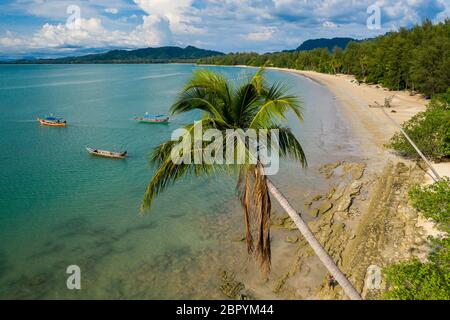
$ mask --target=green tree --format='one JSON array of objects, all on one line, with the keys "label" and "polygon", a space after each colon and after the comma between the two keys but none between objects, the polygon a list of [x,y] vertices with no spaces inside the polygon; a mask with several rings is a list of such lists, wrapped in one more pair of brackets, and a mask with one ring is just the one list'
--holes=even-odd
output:
[{"label": "green tree", "polygon": [[425,217],[433,219],[442,230],[447,231],[447,237],[436,239],[431,239],[431,251],[426,262],[421,262],[416,259],[399,263],[389,266],[383,270],[386,278],[386,282],[388,286],[387,290],[384,294],[386,298],[401,300],[450,300],[450,239],[448,235],[450,228],[450,180],[447,178],[426,187],[416,186],[410,190],[409,195],[413,207],[417,209],[423,213]]},{"label": "green tree", "polygon": [[450,226],[450,180],[447,178],[446,178],[433,184],[423,187],[419,185],[413,187],[409,192],[409,197],[414,207],[422,212],[426,218],[432,219],[439,224],[444,227]]},{"label": "green tree", "polygon": [[[450,89],[444,94],[436,95],[429,104],[426,111],[417,114],[402,125],[403,129],[411,138],[425,155],[436,160],[443,160],[450,157]],[[414,158],[418,157],[417,153],[411,145],[401,133],[396,133],[391,139],[388,146],[398,151],[401,155]]]},{"label": "green tree", "polygon": [[[285,126],[286,122],[285,114],[291,110],[301,121],[301,115],[298,97],[288,94],[286,85],[278,83],[269,86],[264,77],[263,67],[255,76],[236,88],[221,75],[206,70],[196,71],[181,93],[171,109],[172,115],[197,110],[204,112],[201,121],[185,126],[186,133],[183,138],[187,139],[189,147],[186,155],[193,157],[199,152],[203,153],[210,144],[203,142],[199,144],[190,138],[190,134],[201,124],[204,129],[216,129],[226,136],[226,130],[230,129],[247,131],[247,129],[264,130],[279,129],[279,151],[281,156],[294,159],[306,166],[306,159],[300,143],[290,130]],[[264,168],[257,153],[252,152],[250,147],[252,141],[238,138],[229,139],[235,148],[245,153],[247,160],[239,164],[235,161],[233,165],[180,163],[175,163],[170,156],[179,142],[168,141],[155,148],[151,161],[158,168],[147,188],[142,205],[143,210],[150,208],[155,196],[185,175],[210,175],[214,172],[222,170],[234,174],[237,179],[237,190],[243,207],[248,253],[255,251],[264,270],[269,270],[271,254],[270,247],[270,230],[271,194],[287,212],[320,259],[350,297],[354,299],[360,299],[359,295],[315,237],[305,222],[292,207],[287,200],[264,174]],[[225,154],[226,144],[218,139],[215,145],[221,154]],[[257,230],[255,242],[253,230]],[[250,159],[256,160],[253,164]]]},{"label": "green tree", "polygon": [[260,55],[256,53],[237,53],[198,60],[202,63],[263,66],[269,59],[274,67],[293,68],[301,70],[310,70],[327,73],[334,73],[341,72],[353,75],[359,80],[371,83],[379,83],[387,88],[398,90],[408,89],[421,92],[430,97],[446,91],[450,84],[450,30],[450,18],[443,22],[435,24],[427,20],[421,25],[417,25],[410,29],[401,28],[398,32],[391,32],[373,39],[359,42],[350,42],[345,50],[334,50],[332,54],[326,49],[320,48],[309,51],[297,52],[297,51],[266,54]]}]

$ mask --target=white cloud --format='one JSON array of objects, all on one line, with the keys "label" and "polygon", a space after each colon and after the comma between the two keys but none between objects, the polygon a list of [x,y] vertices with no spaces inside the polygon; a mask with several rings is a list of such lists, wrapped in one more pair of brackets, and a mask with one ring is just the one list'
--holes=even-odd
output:
[{"label": "white cloud", "polygon": [[26,48],[30,50],[55,49],[63,49],[66,51],[71,48],[109,48],[114,47],[135,48],[149,46],[158,46],[170,44],[172,39],[168,21],[166,19],[155,16],[144,16],[142,24],[138,25],[132,32],[126,32],[117,30],[111,31],[107,30],[102,24],[102,20],[95,18],[85,19],[81,18],[77,29],[61,23],[57,24],[51,24],[47,23],[30,38],[22,37],[15,37],[9,32],[6,37],[0,38],[0,47],[4,47],[20,51]]},{"label": "white cloud", "polygon": [[248,33],[245,38],[251,41],[267,41],[271,39],[272,39],[273,35],[276,31],[276,29],[274,28],[267,27],[262,30],[263,31]]},{"label": "white cloud", "polygon": [[338,26],[338,25],[330,21],[327,21],[323,22],[322,26],[326,28],[337,28]]},{"label": "white cloud", "polygon": [[80,18],[79,28],[72,28],[64,24],[58,24],[54,25],[47,23],[33,36],[31,44],[36,48],[72,46],[89,46],[96,47],[97,45],[102,43],[102,40],[108,32],[102,25],[101,20],[95,18],[87,19]]},{"label": "white cloud", "polygon": [[[195,44],[207,48],[225,51],[237,51],[251,50],[263,52],[295,48],[305,40],[313,38],[344,36],[359,38],[373,37],[377,35],[422,21],[427,18],[440,22],[450,15],[450,0],[401,0],[395,1],[379,0],[251,0],[116,0],[12,0],[6,3],[0,3],[0,51],[31,51],[37,48],[50,48],[53,52],[88,48],[137,47],[166,45],[171,44],[184,45]],[[382,14],[382,30],[368,30],[366,26],[367,15],[366,8],[374,3],[379,3]],[[84,26],[78,30],[68,30],[64,23],[68,17],[66,9],[72,4],[80,6]],[[21,16],[34,20],[27,31],[24,25],[7,26],[1,20],[1,13]],[[14,35],[1,34],[1,30],[13,30]],[[33,29],[39,23],[39,30]]]},{"label": "white cloud", "polygon": [[6,37],[2,37],[4,38],[0,38],[0,47],[15,47],[22,46],[25,44],[23,40],[20,38]]},{"label": "white cloud", "polygon": [[113,15],[118,14],[119,10],[116,8],[105,8],[104,10],[106,13],[115,14]]},{"label": "white cloud", "polygon": [[201,19],[193,14],[196,10],[192,7],[192,0],[133,0],[141,9],[149,15],[167,19],[169,22],[170,28],[173,33],[180,34],[200,34],[206,32],[205,28],[201,28],[194,25],[196,23],[200,23]]},{"label": "white cloud", "polygon": [[128,46],[136,47],[143,46],[147,46],[166,45],[172,43],[172,37],[171,32],[169,28],[169,23],[166,18],[162,18],[155,16],[143,16],[143,24],[138,26],[129,36],[129,40],[124,42]]},{"label": "white cloud", "polygon": [[133,14],[129,16],[125,16],[121,17],[118,19],[120,22],[127,23],[134,20],[138,18],[139,17],[135,14]]}]

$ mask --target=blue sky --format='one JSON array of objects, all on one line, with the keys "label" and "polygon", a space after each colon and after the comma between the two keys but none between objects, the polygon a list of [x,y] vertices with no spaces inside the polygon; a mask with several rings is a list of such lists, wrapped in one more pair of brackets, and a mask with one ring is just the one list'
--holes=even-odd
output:
[{"label": "blue sky", "polygon": [[[433,21],[442,21],[450,16],[450,0],[400,0],[396,1],[378,0],[108,0],[0,0],[0,57],[39,56],[43,57],[62,56],[102,51],[114,48],[136,48],[169,45],[185,46],[189,45],[226,52],[235,51],[248,51],[267,52],[295,48],[306,39],[325,37],[347,36],[361,39],[375,36],[403,26],[408,27],[427,18]],[[367,28],[367,20],[374,11],[367,12],[369,7],[374,4],[380,9],[381,21],[379,28]]]}]

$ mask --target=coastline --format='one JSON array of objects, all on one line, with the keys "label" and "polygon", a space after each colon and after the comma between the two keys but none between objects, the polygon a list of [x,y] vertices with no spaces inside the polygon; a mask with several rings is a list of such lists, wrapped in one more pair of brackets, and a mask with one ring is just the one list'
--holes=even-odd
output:
[{"label": "coastline", "polygon": [[[425,110],[429,101],[419,95],[411,95],[405,91],[390,91],[378,85],[359,84],[353,76],[324,74],[315,72],[278,68],[267,69],[292,73],[305,77],[318,84],[326,87],[334,96],[345,116],[353,132],[358,138],[364,158],[364,163],[353,163],[345,160],[324,166],[324,174],[333,178],[329,193],[322,195],[311,212],[320,212],[318,219],[310,224],[312,229],[362,294],[365,299],[379,299],[384,289],[385,282],[378,288],[371,288],[370,283],[373,270],[379,272],[388,265],[413,258],[425,261],[430,249],[428,237],[441,235],[433,222],[426,219],[409,205],[408,190],[415,184],[432,183],[430,175],[414,162],[398,156],[384,146],[398,130],[379,108],[371,108],[370,105],[383,105],[385,99],[392,97],[391,106],[391,116],[399,125],[408,120],[416,114]],[[278,281],[282,288],[287,281],[293,283],[300,281],[292,270],[301,269],[300,261],[309,257],[308,249],[297,251],[291,269]],[[331,291],[325,285],[321,285],[307,298],[330,299],[346,299],[341,290]],[[435,164],[436,170],[443,176],[450,176],[450,163]],[[299,240],[300,246],[306,244]]]},{"label": "coastline", "polygon": [[408,92],[404,91],[390,91],[378,85],[371,85],[363,83],[358,84],[353,76],[341,74],[336,75],[326,74],[310,71],[303,71],[290,69],[274,68],[267,69],[294,73],[308,78],[328,88],[335,96],[337,100],[343,108],[351,123],[355,129],[360,129],[361,124],[373,137],[367,137],[369,141],[382,148],[398,129],[387,119],[379,108],[369,108],[369,106],[378,103],[383,105],[385,98],[393,97],[391,104],[394,111],[391,116],[400,124],[406,121],[419,112],[424,111],[429,101],[424,98],[420,95],[410,96]]},{"label": "coastline", "polygon": [[[374,153],[383,157],[402,159],[383,147],[398,130],[383,113],[380,108],[371,108],[370,105],[378,104],[383,105],[385,99],[393,97],[391,103],[392,109],[390,115],[399,125],[408,120],[418,113],[424,111],[429,101],[419,94],[411,95],[406,91],[394,91],[386,89],[379,85],[360,83],[359,85],[354,76],[341,74],[334,75],[308,71],[270,67],[269,70],[274,70],[296,74],[308,78],[313,81],[328,88],[336,98],[336,100],[342,108],[354,133],[360,137],[368,155],[373,158]],[[450,163],[432,163],[436,170],[440,175],[450,177]],[[426,183],[431,183],[430,171],[428,168],[426,178]]]},{"label": "coastline", "polygon": [[[90,263],[94,275],[95,268],[109,270],[119,281],[110,286],[109,277],[100,279],[98,287],[114,297],[138,297],[159,298],[172,294],[176,297],[183,297],[279,299],[346,299],[338,287],[332,291],[327,286],[325,269],[283,211],[277,208],[273,211],[272,220],[273,259],[275,268],[267,281],[256,274],[253,260],[248,261],[248,256],[241,232],[242,218],[240,204],[233,200],[218,202],[221,206],[209,205],[220,199],[212,198],[199,202],[201,196],[191,202],[175,203],[168,198],[160,206],[166,211],[161,220],[122,222],[124,212],[120,205],[115,211],[108,208],[106,216],[99,207],[93,220],[90,214],[79,214],[82,210],[69,211],[67,217],[58,214],[60,220],[42,224],[50,227],[39,232],[49,236],[25,254],[45,263],[45,267],[30,275],[10,279],[8,287],[18,288],[13,294],[29,298],[28,283],[34,283],[33,295],[42,297],[51,292],[53,282],[48,267],[69,256],[82,263]],[[415,256],[426,256],[428,231],[419,222],[418,214],[408,206],[406,193],[411,184],[423,182],[424,172],[413,163],[395,156],[373,137],[369,121],[376,122],[371,116],[372,109],[361,103],[361,87],[354,83],[356,100],[349,92],[340,99],[338,88],[334,94],[319,74],[308,76],[300,74],[288,77],[297,86],[306,106],[305,112],[316,116],[306,120],[303,129],[316,128],[327,118],[331,121],[321,135],[308,135],[306,140],[320,146],[320,156],[311,161],[308,174],[316,179],[310,181],[307,176],[289,175],[285,183],[280,174],[280,187],[309,223],[314,233],[341,268],[366,298],[377,298],[365,289],[365,279],[370,266],[382,266]],[[133,203],[137,202],[135,189],[127,194],[127,214],[134,220]],[[137,263],[122,270],[109,261],[131,260],[132,256]],[[78,143],[74,140],[72,153],[78,161],[95,161],[78,152]],[[78,236],[89,245],[87,250],[78,251],[78,241],[69,241]],[[115,140],[130,138],[117,126]],[[6,261],[9,251],[4,255],[0,247],[0,266]],[[134,178],[142,174],[130,170],[133,181],[129,185],[136,185]],[[65,242],[74,244],[60,247],[60,237],[67,237]],[[79,105],[89,107],[93,100],[81,100]],[[155,136],[162,138],[169,132],[154,131]],[[335,79],[338,85],[343,81],[339,76],[323,75]],[[368,111],[366,124],[358,117],[366,115],[365,106]],[[190,184],[182,187],[188,192],[195,191]],[[127,170],[145,166],[136,162]],[[358,146],[353,157],[349,145]],[[134,148],[147,150],[147,146],[136,144]],[[38,280],[44,277],[51,279],[44,284]],[[176,288],[171,293],[159,288]],[[151,91],[161,90],[170,86],[164,85]],[[150,82],[160,85],[164,79]],[[316,141],[327,141],[326,145],[319,145]],[[95,169],[111,170],[103,165]],[[221,270],[225,264],[221,261],[227,261],[227,270]],[[92,175],[88,174],[86,181],[90,183]],[[134,157],[131,161],[141,161],[140,157]],[[118,98],[114,97],[113,101],[128,101]],[[143,134],[150,129],[141,127]],[[111,224],[110,220],[116,220],[119,224]],[[154,243],[168,244],[154,247]],[[208,246],[217,241],[219,246]],[[112,102],[103,104],[110,108]],[[208,215],[210,210],[218,215]],[[128,246],[134,250],[123,251]],[[106,183],[109,191],[112,183]],[[116,213],[117,219],[109,218]],[[340,131],[345,126],[345,135]],[[91,261],[92,255],[99,258]],[[113,175],[122,180],[121,175]]]},{"label": "coastline", "polygon": [[[315,195],[305,202],[304,207],[297,207],[300,215],[317,217],[308,224],[313,232],[357,289],[365,299],[381,299],[387,284],[382,280],[378,287],[372,287],[374,273],[382,274],[382,269],[392,264],[415,258],[425,261],[431,248],[428,237],[441,235],[433,222],[424,218],[421,213],[412,208],[409,203],[408,192],[413,185],[428,183],[429,177],[421,166],[414,162],[399,156],[384,146],[398,130],[379,108],[368,107],[379,104],[383,105],[386,98],[391,98],[391,116],[399,125],[425,109],[429,101],[419,95],[412,95],[405,91],[390,91],[378,85],[358,83],[353,76],[324,74],[315,72],[271,67],[266,69],[295,74],[308,79],[330,91],[356,139],[362,156],[362,161],[358,162],[345,158],[340,161],[326,164],[318,171],[329,180],[329,191]],[[288,266],[270,278],[267,284],[279,299],[348,299],[339,286],[334,291],[328,288],[324,270],[307,244],[293,227],[289,218],[285,214],[276,213],[272,223],[274,241],[292,243],[288,255],[284,257]],[[255,298],[264,297],[264,293],[242,279]],[[436,165],[440,174],[449,175],[450,163]],[[256,68],[249,66],[233,66],[243,68]],[[305,291],[304,286],[311,288]]]}]

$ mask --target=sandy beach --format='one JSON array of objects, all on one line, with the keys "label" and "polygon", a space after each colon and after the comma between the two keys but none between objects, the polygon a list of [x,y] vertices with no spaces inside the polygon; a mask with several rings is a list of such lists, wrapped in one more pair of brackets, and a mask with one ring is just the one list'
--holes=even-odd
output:
[{"label": "sandy beach", "polygon": [[[368,106],[384,105],[385,99],[392,98],[391,103],[392,109],[388,111],[390,115],[399,125],[408,120],[416,114],[425,110],[429,101],[419,94],[413,95],[406,91],[391,91],[384,88],[379,85],[373,85],[362,83],[359,85],[354,76],[339,74],[337,75],[325,74],[312,71],[303,71],[290,69],[274,68],[270,69],[300,74],[327,87],[334,95],[336,99],[343,108],[348,120],[354,131],[358,136],[367,153],[372,156],[376,154],[381,156],[390,158],[393,152],[383,147],[398,130],[398,129],[386,116],[380,108]],[[450,163],[436,163],[434,166],[437,172],[442,176],[450,177]],[[428,171],[425,182],[430,183],[433,181]]]},{"label": "sandy beach", "polygon": [[418,112],[424,111],[429,101],[424,98],[420,95],[411,96],[408,92],[402,91],[390,91],[385,89],[378,85],[358,84],[353,76],[345,75],[341,74],[337,75],[324,74],[311,71],[286,70],[273,68],[282,71],[286,71],[296,73],[305,76],[326,86],[335,95],[336,99],[344,108],[355,130],[361,132],[362,127],[372,135],[367,137],[370,141],[378,146],[382,147],[392,136],[398,130],[383,113],[380,108],[370,108],[369,105],[374,105],[378,104],[383,105],[386,98],[393,97],[391,104],[392,108],[391,116],[396,122],[400,124],[408,120]]}]

